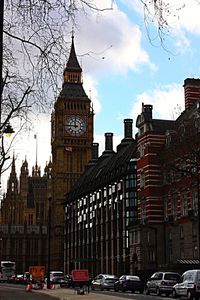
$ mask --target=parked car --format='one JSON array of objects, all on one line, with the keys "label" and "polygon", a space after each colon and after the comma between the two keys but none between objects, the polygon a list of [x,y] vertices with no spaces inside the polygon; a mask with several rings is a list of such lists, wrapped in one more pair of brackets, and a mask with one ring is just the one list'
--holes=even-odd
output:
[{"label": "parked car", "polygon": [[183,273],[178,283],[174,285],[173,290],[173,297],[175,298],[179,296],[179,297],[183,296],[188,298],[186,299],[200,299],[200,269],[198,270],[189,270]]},{"label": "parked car", "polygon": [[124,292],[127,291],[135,292],[136,291],[142,293],[143,293],[144,289],[144,284],[138,276],[126,275],[122,275],[114,284],[114,290],[116,291],[120,291],[120,290]]},{"label": "parked car", "polygon": [[114,275],[106,274],[100,274],[93,279],[91,283],[91,289],[94,290],[107,290],[114,289],[114,284],[118,279],[119,278]]},{"label": "parked car", "polygon": [[[50,271],[50,282],[54,284],[60,284],[61,282],[64,278],[64,273],[61,271]],[[45,279],[45,283],[47,283],[47,276]]]},{"label": "parked car", "polygon": [[63,279],[61,279],[61,286],[64,287],[71,288],[69,287],[74,287],[73,280],[72,281],[72,276],[70,275],[65,275]]},{"label": "parked car", "polygon": [[16,283],[22,284],[26,283],[24,282],[24,278],[23,274],[17,274],[15,279],[16,281]]},{"label": "parked car", "polygon": [[173,291],[173,286],[179,281],[181,277],[180,274],[173,272],[155,272],[148,280],[145,287],[145,292],[146,294],[155,293],[158,295],[164,294],[167,296],[169,296]]}]

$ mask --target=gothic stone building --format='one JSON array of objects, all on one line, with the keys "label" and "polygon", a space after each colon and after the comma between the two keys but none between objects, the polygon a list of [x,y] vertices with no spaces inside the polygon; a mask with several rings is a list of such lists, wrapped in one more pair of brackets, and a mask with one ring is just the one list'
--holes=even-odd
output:
[{"label": "gothic stone building", "polygon": [[10,260],[16,262],[16,273],[22,273],[29,270],[29,266],[38,265],[47,266],[47,244],[48,198],[51,192],[51,161],[46,166],[42,177],[40,173],[40,169],[36,164],[32,171],[32,176],[29,175],[28,164],[26,160],[23,163],[21,167],[20,178],[18,180],[15,168],[15,158],[13,157],[11,172],[8,180],[7,191],[1,203],[0,216],[0,256],[1,260]]},{"label": "gothic stone building", "polygon": [[[32,177],[28,176],[28,166],[26,160],[22,165],[20,177],[20,181],[17,180],[15,169],[14,160],[9,181],[7,194],[2,203],[1,212],[0,235],[0,253],[1,259],[11,259],[17,262],[17,272],[27,271],[29,265],[47,265],[47,229],[51,226],[50,245],[51,261],[50,269],[64,270],[64,209],[63,204],[65,195],[83,172],[87,164],[91,157],[91,145],[93,141],[93,117],[94,115],[90,100],[83,89],[82,80],[82,70],[76,56],[74,44],[74,38],[72,35],[72,40],[69,58],[63,73],[63,83],[61,91],[54,106],[51,119],[51,130],[52,164],[44,171],[44,176],[40,177],[40,171],[37,165],[34,167]],[[51,224],[48,224],[49,206],[51,204]]]}]

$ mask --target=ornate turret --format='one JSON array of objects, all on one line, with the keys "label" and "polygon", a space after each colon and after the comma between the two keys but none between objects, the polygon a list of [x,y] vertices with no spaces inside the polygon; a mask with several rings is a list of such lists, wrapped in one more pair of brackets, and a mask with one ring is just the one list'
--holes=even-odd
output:
[{"label": "ornate turret", "polygon": [[18,193],[18,182],[16,173],[15,162],[15,158],[13,154],[13,159],[12,163],[10,176],[8,180],[8,189],[7,187],[8,192],[13,192]]},{"label": "ornate turret", "polygon": [[82,70],[79,64],[76,54],[74,44],[74,37],[72,34],[72,41],[70,53],[68,61],[66,65],[66,67],[63,74],[64,76],[64,82],[77,83],[81,83],[81,76]]},{"label": "ornate turret", "polygon": [[44,169],[44,177],[51,178],[52,167],[52,163],[50,158],[49,162],[46,162],[46,165]]},{"label": "ornate turret", "polygon": [[62,89],[58,98],[58,100],[66,99],[71,100],[71,99],[76,100],[77,98],[88,101],[88,97],[86,94],[82,85],[82,69],[79,64],[76,54],[74,44],[74,37],[72,34],[72,40],[69,58],[68,60],[65,68],[63,74],[64,81],[62,85]]},{"label": "ornate turret", "polygon": [[26,200],[28,187],[28,175],[29,177],[28,163],[25,157],[25,161],[22,163],[20,177],[20,192],[22,199],[24,202],[25,204]]},{"label": "ornate turret", "polygon": [[37,164],[37,162],[36,162],[35,166],[32,167],[32,177],[40,177],[41,176],[41,172],[40,168]]}]

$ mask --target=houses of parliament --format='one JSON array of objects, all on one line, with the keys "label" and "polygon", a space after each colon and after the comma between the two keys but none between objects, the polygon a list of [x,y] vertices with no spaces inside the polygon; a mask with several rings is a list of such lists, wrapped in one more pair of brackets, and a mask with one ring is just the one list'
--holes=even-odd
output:
[{"label": "houses of parliament", "polygon": [[[41,265],[47,267],[48,247],[48,230],[50,227],[51,251],[51,269],[63,270],[64,244],[64,204],[65,196],[84,170],[91,157],[91,147],[93,140],[93,117],[94,115],[91,101],[86,94],[82,85],[82,70],[76,56],[74,44],[74,38],[73,35],[69,57],[63,73],[63,82],[61,91],[54,105],[54,109],[51,115],[51,136],[52,158],[42,172],[37,163],[32,168],[32,172],[30,175],[28,164],[26,158],[22,163],[20,171],[19,178],[16,173],[15,163],[16,163],[14,155],[11,170],[7,185],[7,190],[1,203],[0,216],[0,260],[10,260],[16,262],[16,272],[21,273],[29,270],[29,266]],[[51,207],[51,224],[49,224],[49,207]]]}]

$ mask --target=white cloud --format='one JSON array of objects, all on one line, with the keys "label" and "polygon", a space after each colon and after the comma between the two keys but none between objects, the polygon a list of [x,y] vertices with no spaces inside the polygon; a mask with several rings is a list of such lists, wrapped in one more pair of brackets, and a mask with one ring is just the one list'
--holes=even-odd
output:
[{"label": "white cloud", "polygon": [[81,26],[78,31],[75,32],[75,43],[77,44],[78,54],[82,54],[82,61],[84,70],[97,74],[100,74],[105,76],[113,72],[125,73],[129,70],[135,71],[139,70],[142,65],[146,65],[148,68],[155,69],[154,65],[150,60],[148,53],[142,48],[141,41],[141,32],[137,26],[131,22],[127,15],[118,9],[116,5],[115,5],[113,10],[107,11],[100,14],[98,16],[93,14],[87,17],[83,16],[80,16],[79,22]]},{"label": "white cloud", "polygon": [[97,81],[93,77],[88,74],[87,73],[84,77],[83,81],[83,85],[86,93],[88,96],[92,101],[93,106],[95,114],[98,114],[100,112],[101,108],[101,103],[99,99],[98,92],[98,88],[97,90],[98,85]]},{"label": "white cloud", "polygon": [[[162,12],[165,19],[168,25],[167,29],[170,31],[168,33],[167,31],[168,41],[172,36],[177,50],[180,54],[186,51],[190,51],[191,41],[190,42],[191,36],[188,34],[200,35],[200,24],[199,20],[200,6],[200,2],[197,0],[165,0],[161,3],[163,3],[163,8]],[[141,15],[144,25],[144,19],[148,14],[145,15],[144,10],[144,6],[141,1],[123,0],[117,0],[127,6],[128,9],[132,9],[133,13],[135,12]],[[149,26],[153,25],[157,25],[155,21],[156,20],[154,16],[155,12],[154,9],[153,0],[152,3],[147,3],[149,11],[154,22],[149,22]],[[150,30],[150,36],[151,34],[151,28]]]},{"label": "white cloud", "polygon": [[152,91],[147,91],[141,94],[137,95],[137,97],[133,104],[132,109],[132,115],[135,121],[137,116],[141,113],[142,103],[147,104],[152,104],[153,106],[153,118],[164,119],[170,119],[172,120],[177,118],[180,113],[184,110],[184,91],[182,86],[175,84],[170,84],[172,85],[168,85],[160,87]]}]

